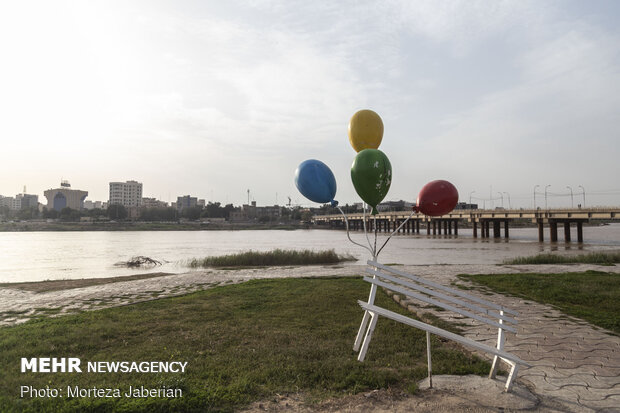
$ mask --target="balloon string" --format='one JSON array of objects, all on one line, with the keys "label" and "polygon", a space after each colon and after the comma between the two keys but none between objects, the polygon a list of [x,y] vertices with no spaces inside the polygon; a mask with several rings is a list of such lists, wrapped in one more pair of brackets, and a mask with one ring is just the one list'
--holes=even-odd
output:
[{"label": "balloon string", "polygon": [[373,256],[374,257],[373,251],[369,248],[363,245],[352,240],[349,233],[349,225],[348,220],[346,216],[340,207],[338,205],[337,209],[340,211],[344,218],[346,226],[347,236],[348,238],[352,243],[362,247],[363,248],[367,249]]},{"label": "balloon string", "polygon": [[376,258],[378,254],[377,253],[377,233],[378,231],[377,226],[376,215],[374,215],[374,240],[373,257]]},{"label": "balloon string", "polygon": [[366,223],[366,203],[363,203],[363,226],[365,235],[372,255],[375,256],[374,252],[372,249],[372,245],[368,236],[368,233]]},{"label": "balloon string", "polygon": [[386,245],[392,237],[395,234],[402,228],[409,219],[411,219],[415,212],[416,211],[413,211],[408,218],[403,221],[399,227],[392,232],[376,254],[377,257],[381,251]]}]

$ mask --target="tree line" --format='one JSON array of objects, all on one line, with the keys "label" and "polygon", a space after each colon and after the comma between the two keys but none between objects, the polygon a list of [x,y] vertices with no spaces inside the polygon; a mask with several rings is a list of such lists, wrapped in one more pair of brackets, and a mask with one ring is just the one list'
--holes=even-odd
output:
[{"label": "tree line", "polygon": [[[109,205],[106,209],[100,209],[78,210],[66,207],[58,211],[54,209],[48,209],[44,207],[41,212],[37,207],[26,208],[15,211],[4,206],[0,208],[0,218],[7,220],[53,219],[63,221],[80,221],[84,216],[96,220],[125,220],[129,218],[129,210],[120,204]],[[231,204],[223,205],[219,202],[210,202],[206,205],[184,208],[180,211],[173,207],[155,208],[141,208],[137,219],[141,221],[175,221],[181,219],[194,220],[214,218],[222,218],[229,220],[231,212],[242,209]],[[279,220],[294,221],[309,220],[312,214],[304,213],[300,207],[287,208],[281,207]],[[269,222],[272,218],[265,216],[257,218],[261,222]]]}]

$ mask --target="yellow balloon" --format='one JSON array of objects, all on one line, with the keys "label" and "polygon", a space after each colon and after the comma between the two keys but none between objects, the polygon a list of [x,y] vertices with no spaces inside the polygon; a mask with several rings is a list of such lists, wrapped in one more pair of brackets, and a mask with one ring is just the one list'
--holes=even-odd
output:
[{"label": "yellow balloon", "polygon": [[371,110],[365,109],[359,111],[354,114],[349,123],[348,131],[349,141],[356,152],[359,152],[365,149],[377,149],[379,146],[382,140],[384,128],[383,123],[379,115]]}]

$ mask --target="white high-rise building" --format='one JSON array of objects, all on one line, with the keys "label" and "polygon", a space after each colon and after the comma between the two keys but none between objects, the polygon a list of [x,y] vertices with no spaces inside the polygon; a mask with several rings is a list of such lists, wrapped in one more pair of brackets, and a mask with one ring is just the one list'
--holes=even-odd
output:
[{"label": "white high-rise building", "polygon": [[134,207],[140,207],[142,203],[142,183],[135,181],[129,181],[125,182],[110,182],[109,187],[109,205],[118,204],[122,205],[127,208]]}]

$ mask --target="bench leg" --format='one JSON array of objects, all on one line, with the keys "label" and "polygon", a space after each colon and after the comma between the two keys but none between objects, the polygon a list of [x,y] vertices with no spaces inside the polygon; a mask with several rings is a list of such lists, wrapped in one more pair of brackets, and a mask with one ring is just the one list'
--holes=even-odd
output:
[{"label": "bench leg", "polygon": [[369,319],[370,319],[370,315],[368,311],[364,311],[364,313],[361,324],[359,329],[354,343],[353,349],[356,353],[359,350],[364,334],[366,331],[367,324]]},{"label": "bench leg", "polygon": [[509,374],[505,387],[505,392],[507,392],[507,393],[511,391],[513,382],[517,375],[519,369],[519,365],[515,363],[512,368]]},{"label": "bench leg", "polygon": [[371,313],[370,316],[371,317],[370,324],[366,332],[365,336],[360,352],[358,356],[358,361],[362,362],[364,359],[376,325],[378,319],[378,315],[374,313]]},{"label": "bench leg", "polygon": [[[503,350],[505,341],[505,334],[503,329],[499,327],[498,331],[498,335],[496,348],[499,350]],[[489,378],[495,378],[499,363],[499,357],[496,355],[493,360],[492,366],[489,374]],[[500,309],[500,315],[504,315],[504,311]],[[499,318],[499,324],[503,324],[503,320]]]}]

